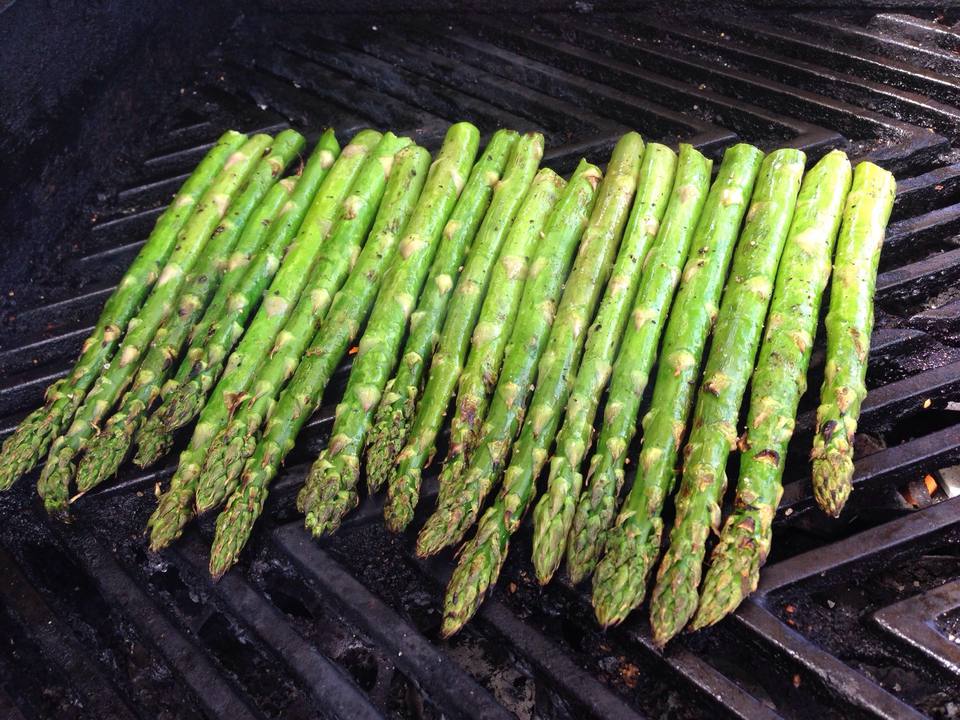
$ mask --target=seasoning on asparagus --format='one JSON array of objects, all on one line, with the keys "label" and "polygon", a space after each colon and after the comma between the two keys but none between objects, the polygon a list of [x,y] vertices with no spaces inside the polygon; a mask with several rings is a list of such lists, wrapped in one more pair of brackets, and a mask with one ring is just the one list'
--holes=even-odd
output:
[{"label": "seasoning on asparagus", "polygon": [[[320,229],[315,221],[326,221],[331,211],[329,201],[313,201],[341,152],[332,130],[327,130],[321,137],[302,171],[294,192],[273,225],[264,246],[251,263],[226,304],[226,311],[209,326],[205,333],[195,334],[185,358],[174,379],[167,381],[161,389],[161,404],[142,426],[135,437],[138,447],[134,462],[141,467],[147,467],[169,451],[173,440],[172,431],[192,419],[202,408],[211,389],[221,373],[225,359],[246,328],[248,320],[257,309],[288,250],[292,253],[296,245],[290,246],[301,229],[305,232],[313,225],[315,234]],[[357,158],[337,171],[341,174],[358,162]]]},{"label": "seasoning on asparagus", "polygon": [[496,158],[497,162],[490,168],[486,168],[487,163],[478,163],[472,173],[485,173],[484,182],[476,182],[477,192],[469,194],[465,191],[447,226],[453,228],[451,236],[443,243],[431,268],[424,291],[410,320],[410,331],[395,374],[386,385],[367,440],[366,480],[368,491],[372,493],[380,489],[393,470],[397,456],[404,444],[407,424],[411,421],[426,369],[437,345],[451,299],[461,302],[465,299],[460,292],[459,276],[465,260],[475,256],[474,243],[481,246],[489,240],[477,232],[486,214],[496,187],[500,185],[503,170],[519,137],[515,131],[501,130],[494,135],[485,151],[486,160]]},{"label": "seasoning on asparagus", "polygon": [[[259,247],[273,217],[289,197],[295,177],[272,183],[279,171],[269,165],[258,169],[240,198],[231,205],[227,216],[215,231],[217,242],[208,243],[203,255],[197,262],[177,302],[177,311],[171,314],[157,332],[149,351],[117,410],[98,434],[90,439],[77,471],[78,493],[86,492],[114,474],[125,457],[136,431],[159,394],[161,386],[172,371],[183,346],[194,331],[194,326],[209,314],[223,312],[225,299],[239,279],[249,258]],[[303,147],[303,137],[294,131],[286,130],[277,136],[271,150],[271,157],[280,159],[285,167]]]},{"label": "seasoning on asparagus", "polygon": [[47,388],[43,405],[28,415],[5,441],[0,452],[0,492],[9,489],[17,479],[31,470],[47,451],[51,442],[72,419],[89,389],[111,357],[130,320],[134,316],[157,279],[173,249],[181,230],[196,211],[197,201],[207,190],[233,154],[248,139],[245,135],[232,131],[224,133],[187,179],[159,218],[141,250],[118,284],[108,300],[93,331],[83,344],[80,356],[68,375]]},{"label": "seasoning on asparagus", "polygon": [[693,247],[667,325],[650,409],[642,421],[644,432],[634,483],[607,538],[602,560],[598,563],[593,580],[593,602],[597,619],[605,627],[622,621],[644,596],[648,574],[659,550],[662,521],[660,515],[665,499],[673,487],[676,458],[684,433],[704,347],[717,313],[717,307],[737,238],[763,155],[760,151],[750,145],[738,144],[727,150],[696,230]]},{"label": "seasoning on asparagus", "polygon": [[586,478],[586,488],[578,498],[566,546],[567,569],[572,581],[576,584],[591,573],[602,548],[605,533],[613,519],[624,475],[625,454],[634,434],[640,405],[657,352],[660,338],[701,211],[707,197],[712,163],[691,146],[683,144],[680,148],[676,177],[668,206],[654,245],[646,261],[641,284],[613,368],[600,432]]},{"label": "seasoning on asparagus", "polygon": [[210,444],[201,474],[197,481],[196,504],[198,513],[204,513],[220,505],[236,487],[244,463],[255,445],[244,441],[258,432],[263,421],[271,410],[279,392],[295,371],[303,353],[323,320],[334,294],[344,282],[361,250],[373,222],[392,168],[394,155],[411,141],[387,132],[365,162],[344,202],[340,216],[311,272],[311,277],[292,314],[257,370],[248,391],[240,393],[234,401],[232,419],[223,427]]},{"label": "seasoning on asparagus", "polygon": [[[315,536],[331,532],[338,527],[343,515],[358,504],[356,485],[359,478],[359,458],[372,416],[388,378],[397,361],[397,355],[415,303],[423,288],[434,255],[446,260],[447,246],[458,242],[456,225],[447,223],[457,202],[476,209],[475,196],[487,193],[490,174],[499,173],[506,155],[484,156],[471,174],[480,134],[469,122],[452,125],[430,178],[421,204],[426,206],[423,211],[418,207],[399,249],[400,259],[385,282],[380,301],[374,308],[360,343],[343,398],[337,409],[329,443],[316,460],[298,497],[298,507],[305,515],[305,525]],[[469,183],[462,180],[469,174]]]},{"label": "seasoning on asparagus", "polygon": [[701,588],[699,606],[690,627],[697,629],[713,624],[734,610],[749,593],[756,589],[759,571],[770,549],[772,522],[782,491],[781,480],[787,447],[793,432],[798,402],[806,388],[806,375],[818,322],[821,299],[829,277],[834,244],[851,179],[850,164],[843,152],[833,151],[820,160],[805,176],[778,271],[766,327],[751,384],[751,397],[745,438],[741,442],[740,472],[733,510],[725,522]]},{"label": "seasoning on asparagus", "polygon": [[[429,153],[421,147],[409,146],[398,153],[373,229],[348,280],[335,299],[326,319],[301,362],[294,376],[279,397],[254,453],[246,463],[239,488],[232,494],[218,520],[210,561],[210,573],[217,578],[232,566],[247,541],[254,524],[262,511],[269,487],[287,453],[291,450],[298,434],[319,404],[324,388],[369,314],[412,212],[421,194],[430,160]],[[257,443],[255,434],[249,442]]]},{"label": "seasoning on asparagus", "polygon": [[711,532],[719,533],[721,522],[721,502],[726,486],[726,466],[729,454],[737,445],[739,408],[753,368],[779,262],[794,211],[806,157],[800,150],[782,149],[768,155],[761,166],[743,232],[740,238],[714,330],[686,448],[681,483],[675,498],[676,513],[668,550],[660,564],[650,609],[654,640],[661,647],[680,631],[695,612],[707,540]]},{"label": "seasoning on asparagus", "polygon": [[[509,547],[509,539],[516,531],[534,496],[536,480],[547,458],[585,341],[602,290],[606,286],[628,217],[636,188],[644,144],[639,134],[632,132],[621,137],[614,149],[604,178],[596,194],[596,201],[583,235],[573,268],[564,289],[545,351],[539,362],[536,388],[504,476],[503,485],[495,503],[483,514],[474,538],[465,545],[446,592],[442,632],[446,637],[456,633],[475,613],[490,588],[495,584]],[[620,284],[626,278],[615,278],[613,283]]]},{"label": "seasoning on asparagus", "polygon": [[[509,310],[508,305],[517,305],[532,247],[564,183],[553,171],[543,169],[533,177],[543,153],[543,138],[538,134],[529,134],[520,139],[502,183],[498,187],[477,241],[455,292],[455,298],[430,368],[426,386],[419,399],[415,418],[405,433],[407,443],[397,457],[397,466],[390,478],[384,516],[388,528],[398,533],[411,521],[419,496],[422,469],[429,463],[435,448],[435,442],[469,350],[471,329],[491,327],[492,321],[482,319],[481,304],[489,317],[494,318]],[[481,329],[476,337],[480,340],[486,331]]]},{"label": "seasoning on asparagus", "polygon": [[581,462],[589,447],[597,409],[612,370],[612,366],[647,264],[654,254],[649,255],[664,216],[673,184],[677,161],[675,153],[664,145],[648,144],[643,156],[639,176],[637,193],[612,275],[587,339],[581,363],[566,406],[563,424],[557,436],[555,455],[551,458],[547,489],[534,510],[533,560],[538,579],[543,584],[549,582],[562,559],[577,500],[582,488]]},{"label": "seasoning on asparagus", "polygon": [[[198,209],[178,236],[177,243],[151,293],[135,318],[131,320],[115,357],[104,368],[65,433],[54,441],[37,485],[38,491],[48,512],[63,513],[67,508],[70,483],[75,473],[75,458],[132,379],[158,328],[170,313],[190,271],[208,242],[220,242],[212,232],[224,218],[229,206],[272,142],[269,135],[256,135],[245,143],[225,165],[223,170],[198,203]],[[273,171],[279,172],[284,166],[281,158],[267,157],[264,162],[269,180]]]},{"label": "seasoning on asparagus", "polygon": [[182,452],[168,491],[161,496],[158,505],[149,521],[152,543],[169,542],[179,536],[183,524],[192,518],[196,484],[209,444],[228,419],[235,399],[246,390],[260,360],[265,356],[301,294],[309,277],[309,270],[325,245],[335,218],[348,210],[342,206],[353,181],[368,154],[380,140],[380,132],[360,131],[343,151],[319,189],[298,233],[272,282],[258,311],[237,347],[228,360],[223,375],[204,406],[186,449]]},{"label": "seasoning on asparagus", "polygon": [[512,332],[503,366],[489,410],[480,430],[481,438],[467,468],[445,496],[438,499],[438,507],[423,527],[417,541],[417,553],[422,557],[431,555],[461,538],[476,519],[483,500],[498,479],[512,442],[518,430],[540,359],[546,347],[557,304],[574,255],[593,208],[602,174],[598,168],[582,160],[548,219],[544,236],[530,269],[520,306],[528,309],[517,321]]},{"label": "seasoning on asparagus", "polygon": [[812,486],[817,503],[829,516],[838,517],[852,489],[853,463],[853,442],[862,403],[867,393],[865,380],[873,322],[873,303],[877,271],[887,223],[891,214],[896,188],[895,180],[889,172],[869,162],[859,164],[854,172],[852,189],[848,197],[837,246],[829,309],[825,322],[827,337],[825,377],[822,385],[812,452]]}]

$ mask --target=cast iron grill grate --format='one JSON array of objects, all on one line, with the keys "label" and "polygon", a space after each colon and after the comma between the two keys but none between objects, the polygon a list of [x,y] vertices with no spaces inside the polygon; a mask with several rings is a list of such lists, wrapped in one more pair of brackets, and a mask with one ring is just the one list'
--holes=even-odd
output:
[{"label": "cast iron grill grate", "polygon": [[[538,18],[417,16],[382,19],[257,13],[241,17],[184,88],[171,85],[167,125],[135,167],[116,171],[88,201],[89,216],[64,254],[61,274],[7,321],[0,344],[0,427],[5,436],[68,366],[101,305],[170,194],[223,127],[275,131],[289,124],[313,132],[332,124],[344,138],[365,124],[395,129],[434,149],[450,121],[469,119],[488,133],[501,126],[545,131],[550,166],[568,172],[581,154],[601,162],[625,128],[666,143],[691,142],[713,156],[738,138],[769,148],[783,143],[804,148],[812,160],[835,146],[893,169],[901,182],[878,281],[877,314],[854,495],[842,521],[827,520],[812,508],[805,460],[816,394],[806,396],[787,473],[774,550],[759,593],[732,619],[711,631],[682,638],[662,654],[653,649],[642,612],[607,634],[596,629],[586,594],[560,581],[540,590],[528,567],[529,537],[521,532],[496,590],[474,622],[452,642],[439,641],[440,599],[451,556],[424,563],[413,559],[410,536],[392,537],[381,527],[378,502],[368,499],[331,540],[313,543],[302,529],[291,500],[310,462],[325,441],[348,368],[343,367],[276,484],[245,561],[215,586],[205,576],[209,519],[162,557],[147,554],[141,535],[154,485],[170,475],[172,461],[150,473],[131,471],[80,501],[69,527],[45,521],[28,481],[0,500],[0,691],[0,708],[14,717],[281,717],[524,718],[621,717],[948,718],[958,713],[960,512],[941,490],[912,508],[895,489],[960,460],[960,328],[960,157],[955,149],[960,116],[960,31],[933,15],[814,12],[718,16],[689,23],[655,15],[547,14]],[[820,386],[822,349],[811,369],[810,388]]]}]

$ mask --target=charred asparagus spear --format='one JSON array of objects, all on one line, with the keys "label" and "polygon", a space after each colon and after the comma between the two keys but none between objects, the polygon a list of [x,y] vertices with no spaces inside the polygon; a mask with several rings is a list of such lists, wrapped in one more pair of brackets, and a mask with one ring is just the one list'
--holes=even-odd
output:
[{"label": "charred asparagus spear", "polygon": [[210,560],[210,573],[216,577],[228,570],[236,560],[263,508],[270,483],[277,473],[284,457],[291,450],[299,432],[319,404],[324,388],[366,319],[381,287],[383,277],[393,261],[396,249],[423,188],[430,156],[422,147],[410,146],[397,154],[391,176],[373,229],[355,266],[290,382],[280,395],[254,453],[246,463],[239,488],[231,495],[226,508],[219,517]]},{"label": "charred asparagus spear", "polygon": [[[282,203],[288,199],[296,178],[290,178],[271,185],[278,173],[274,165],[259,168],[243,193],[231,206],[227,216],[214,232],[218,242],[209,242],[193,270],[177,302],[177,311],[171,314],[158,330],[149,350],[118,410],[99,433],[88,441],[86,452],[78,467],[77,484],[79,493],[86,492],[116,472],[127,453],[133,436],[159,392],[188,338],[208,307],[213,308],[219,297],[224,299],[236,283],[248,258],[259,246],[266,233],[266,228]],[[271,149],[271,157],[280,159],[285,167],[303,147],[303,136],[288,129],[278,135]],[[219,303],[219,312],[223,311],[222,299]]]},{"label": "charred asparagus spear", "polygon": [[[172,444],[172,429],[182,420],[184,424],[198,413],[222,370],[226,357],[246,328],[248,319],[255,312],[289,248],[305,247],[304,243],[290,246],[299,231],[315,233],[322,232],[316,221],[327,221],[331,204],[318,198],[315,209],[312,204],[340,153],[340,148],[332,131],[328,130],[322,135],[304,168],[293,194],[272,226],[269,236],[227,301],[226,312],[212,322],[204,333],[195,334],[185,359],[174,379],[167,382],[161,389],[162,403],[137,433],[138,450],[134,460],[140,467],[147,467],[166,453]],[[361,158],[355,158],[337,171],[341,175],[357,164]]]},{"label": "charred asparagus spear", "polygon": [[470,123],[458,123],[450,129],[425,191],[399,249],[400,259],[385,282],[381,298],[374,308],[355,357],[347,387],[337,412],[329,443],[316,460],[298,497],[298,507],[305,515],[306,527],[317,536],[337,529],[343,516],[357,504],[356,484],[359,478],[359,457],[372,416],[396,359],[414,305],[424,286],[427,273],[435,255],[446,261],[449,245],[457,242],[456,227],[446,223],[458,202],[478,209],[474,198],[488,190],[488,174],[502,169],[506,156],[482,157],[465,188],[463,179],[470,171],[476,156],[480,133]]},{"label": "charred asparagus spear", "polygon": [[676,155],[664,145],[651,144],[646,147],[640,168],[637,193],[612,275],[586,343],[582,359],[566,408],[563,424],[557,438],[556,450],[551,460],[547,490],[534,510],[533,559],[538,578],[542,584],[548,583],[562,559],[577,500],[582,487],[581,462],[589,447],[595,415],[604,390],[640,284],[643,266],[656,237],[668,203],[677,163]]},{"label": "charred asparagus spear", "polygon": [[596,190],[602,176],[599,168],[582,161],[563,192],[550,217],[538,252],[531,266],[520,306],[527,309],[514,326],[497,386],[488,412],[481,429],[481,438],[467,468],[445,496],[439,499],[437,509],[423,527],[417,541],[417,553],[422,557],[431,555],[461,538],[476,519],[482,502],[499,477],[511,443],[518,430],[540,359],[546,347],[557,304],[575,252],[596,200]]},{"label": "charred asparagus spear", "polygon": [[691,626],[694,630],[714,623],[734,610],[757,585],[759,570],[769,552],[772,520],[782,491],[781,480],[787,446],[793,433],[797,406],[806,388],[806,374],[817,326],[821,298],[829,277],[834,244],[851,179],[850,163],[841,151],[833,151],[820,160],[804,177],[794,215],[778,271],[767,323],[751,385],[751,395],[746,434],[741,446],[740,471],[733,511],[724,524],[701,590],[699,606]]},{"label": "charred asparagus spear", "polygon": [[184,183],[167,208],[160,216],[145,244],[109,298],[92,333],[84,342],[80,357],[68,375],[52,384],[46,392],[44,405],[28,415],[5,441],[0,456],[0,492],[9,489],[18,478],[31,470],[47,451],[51,442],[70,421],[106,362],[110,359],[123,333],[157,279],[173,249],[180,232],[195,212],[198,199],[204,194],[230,157],[248,139],[245,135],[229,130],[218,141]]},{"label": "charred asparagus spear", "polygon": [[837,246],[829,309],[825,323],[827,331],[827,362],[817,415],[817,423],[812,452],[812,484],[817,503],[827,514],[838,517],[852,489],[853,463],[853,441],[862,402],[867,393],[865,379],[873,321],[873,301],[878,265],[886,228],[893,206],[896,184],[890,173],[870,162],[859,163],[854,173],[852,189],[848,197]]},{"label": "charred asparagus spear", "polygon": [[681,630],[696,610],[701,573],[708,535],[720,531],[721,515],[720,504],[726,485],[725,470],[729,453],[736,447],[740,405],[752,370],[782,250],[792,218],[803,173],[805,157],[801,151],[786,149],[772,152],[762,164],[718,316],[692,422],[692,429],[684,453],[683,474],[675,502],[676,514],[669,547],[661,563],[651,601],[651,621],[655,643],[663,645]]},{"label": "charred asparagus spear", "polygon": [[494,188],[500,186],[504,168],[519,137],[515,131],[501,130],[494,135],[485,151],[485,162],[476,163],[473,174],[484,173],[484,182],[476,182],[477,192],[468,194],[466,189],[447,226],[455,229],[438,251],[424,290],[410,321],[410,331],[396,372],[386,386],[368,437],[366,479],[368,490],[376,493],[391,474],[398,454],[405,441],[407,424],[411,421],[426,367],[439,340],[450,300],[464,301],[459,289],[460,269],[468,255],[472,259],[475,255],[474,240],[481,248],[488,240],[483,234],[476,236],[490,204]]},{"label": "charred asparagus spear", "polygon": [[675,181],[668,206],[654,246],[650,252],[629,322],[613,367],[605,412],[586,480],[587,487],[578,498],[566,549],[568,571],[573,582],[578,583],[592,571],[604,543],[604,534],[612,521],[623,480],[625,454],[633,436],[640,404],[657,351],[662,330],[709,188],[711,162],[689,145],[681,145]]},{"label": "charred asparagus spear", "polygon": [[417,403],[415,419],[401,430],[406,444],[396,459],[397,466],[390,477],[384,514],[387,526],[394,531],[401,531],[410,521],[419,496],[421,471],[432,455],[435,440],[467,354],[471,331],[475,326],[489,286],[492,305],[499,314],[509,302],[508,287],[517,285],[514,306],[518,300],[531,246],[559,192],[559,177],[551,171],[543,171],[534,177],[543,152],[543,137],[538,134],[527,134],[519,140],[502,181],[498,187],[454,294],[454,299],[427,376],[427,383]]},{"label": "charred asparagus spear", "polygon": [[659,550],[662,527],[661,509],[673,486],[675,461],[684,434],[695,382],[698,376],[704,347],[717,313],[717,307],[732,254],[763,155],[758,149],[740,143],[727,150],[697,227],[693,248],[667,325],[650,409],[642,422],[644,432],[634,484],[621,509],[615,525],[608,534],[603,556],[594,575],[593,602],[597,618],[604,627],[621,622],[643,598],[648,574]]},{"label": "charred asparagus spear", "polygon": [[442,632],[446,637],[456,633],[475,613],[486,594],[496,581],[509,547],[509,538],[517,529],[534,496],[536,478],[542,469],[559,422],[593,314],[608,279],[635,193],[644,145],[638,133],[623,135],[615,147],[568,279],[551,329],[547,347],[539,363],[536,387],[519,438],[514,447],[497,500],[483,515],[474,538],[465,545],[446,592]]},{"label": "charred asparagus spear", "polygon": [[[232,157],[221,174],[198,203],[198,210],[178,236],[178,241],[151,293],[135,318],[131,320],[116,356],[103,370],[79,409],[65,434],[55,440],[37,486],[48,512],[64,512],[67,507],[70,483],[75,473],[75,458],[133,377],[156,331],[169,314],[188,274],[208,242],[220,242],[212,232],[224,218],[229,206],[250,174],[254,171],[264,152],[268,152],[272,139],[269,135],[256,135],[245,143]],[[284,167],[282,159],[269,157],[264,160],[268,181]]]},{"label": "charred asparagus spear", "polygon": [[351,265],[360,253],[375,216],[385,189],[395,154],[411,142],[387,132],[365,162],[344,204],[344,209],[320,257],[311,272],[311,278],[290,318],[278,336],[262,365],[256,370],[255,379],[234,404],[233,417],[211,442],[203,469],[197,483],[196,502],[198,513],[206,512],[220,505],[235,488],[245,460],[253,451],[255,444],[244,440],[256,436],[264,419],[269,413],[280,390],[296,369],[302,355],[323,319],[335,293],[350,273]]}]

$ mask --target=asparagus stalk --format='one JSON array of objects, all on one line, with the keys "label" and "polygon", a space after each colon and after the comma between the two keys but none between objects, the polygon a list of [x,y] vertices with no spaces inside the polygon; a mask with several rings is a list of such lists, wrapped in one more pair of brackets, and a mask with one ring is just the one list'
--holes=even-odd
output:
[{"label": "asparagus stalk", "polygon": [[396,458],[397,467],[390,476],[384,515],[388,528],[399,533],[410,521],[419,496],[421,472],[434,450],[434,443],[468,351],[471,330],[476,324],[489,287],[492,293],[490,304],[499,312],[508,301],[506,288],[516,286],[514,306],[519,299],[519,292],[533,242],[557,197],[562,181],[554,172],[545,170],[534,177],[543,153],[543,137],[535,132],[524,136],[518,141],[503,179],[496,188],[491,205],[454,293],[454,300],[432,361],[426,385],[417,403],[415,418],[401,428],[401,437],[406,438],[406,444]]},{"label": "asparagus stalk", "polygon": [[605,553],[594,574],[593,601],[596,616],[603,627],[618,623],[643,599],[648,573],[659,549],[662,527],[661,508],[673,485],[676,456],[684,434],[695,382],[699,374],[702,353],[717,313],[717,307],[732,254],[763,155],[758,149],[739,143],[727,150],[697,227],[694,244],[665,332],[651,407],[642,422],[644,433],[634,484],[606,541]]},{"label": "asparagus stalk", "polygon": [[[222,297],[235,285],[248,258],[258,247],[266,233],[266,228],[282,203],[288,199],[295,179],[291,178],[274,184],[275,177],[281,170],[272,164],[261,163],[242,195],[231,205],[227,216],[214,232],[218,242],[208,242],[177,302],[177,308],[158,330],[151,347],[118,409],[100,432],[89,440],[85,454],[78,467],[77,484],[79,493],[88,491],[115,473],[128,451],[133,435],[141,424],[145,413],[153,403],[195,325],[204,316],[210,300],[212,308],[221,289],[228,288]],[[280,158],[284,168],[303,147],[304,139],[298,132],[287,130],[278,135],[271,149],[271,158]]]},{"label": "asparagus stalk", "polygon": [[359,347],[343,399],[338,407],[330,441],[312,467],[298,498],[298,507],[305,515],[306,526],[316,536],[338,528],[342,516],[357,504],[356,486],[359,475],[359,456],[372,416],[396,359],[416,299],[422,291],[433,256],[447,257],[447,249],[438,250],[438,246],[457,242],[454,225],[445,225],[459,197],[464,204],[477,207],[473,198],[487,186],[487,175],[503,167],[504,157],[482,158],[479,162],[480,170],[472,174],[465,190],[463,179],[471,171],[480,135],[470,123],[458,123],[450,129],[425,191],[399,249],[401,259],[392,270],[381,295],[382,299],[374,308]]},{"label": "asparagus stalk", "polygon": [[[211,388],[221,373],[225,359],[243,332],[251,315],[256,309],[287,252],[293,253],[296,247],[306,248],[308,244],[300,242],[291,243],[298,232],[315,234],[321,230],[316,221],[326,222],[331,210],[330,200],[322,200],[324,193],[318,191],[324,184],[339,154],[340,148],[332,131],[328,130],[322,135],[304,168],[291,198],[273,225],[264,246],[251,263],[238,285],[227,301],[225,312],[210,324],[205,333],[195,333],[185,359],[175,377],[161,388],[162,403],[137,433],[138,450],[134,460],[140,467],[147,467],[166,453],[172,445],[172,431],[179,422],[187,423],[201,409]],[[341,176],[355,168],[361,158],[345,159],[336,174]],[[341,186],[344,177],[329,178],[334,185]],[[311,206],[317,196],[316,207]]]},{"label": "asparagus stalk", "polygon": [[446,546],[459,540],[476,519],[482,502],[499,477],[511,443],[518,430],[540,359],[546,347],[558,300],[575,252],[596,200],[596,189],[603,175],[598,168],[582,161],[564,190],[547,223],[543,239],[531,268],[520,304],[529,311],[519,318],[513,329],[502,369],[490,407],[481,429],[481,438],[467,468],[445,496],[439,499],[437,509],[423,527],[417,541],[417,553],[422,557],[434,554]]},{"label": "asparagus stalk", "polygon": [[896,184],[892,174],[869,162],[859,164],[854,172],[852,189],[848,197],[838,241],[829,310],[825,322],[827,333],[827,362],[817,415],[816,433],[811,454],[813,491],[818,504],[826,514],[838,517],[852,489],[853,463],[853,441],[862,402],[867,393],[865,379],[873,321],[873,303],[878,265],[886,228],[893,206]]},{"label": "asparagus stalk", "polygon": [[130,319],[134,316],[158,277],[173,249],[180,232],[195,212],[198,199],[203,195],[231,157],[247,139],[246,135],[228,130],[218,141],[183,184],[167,208],[160,216],[146,242],[108,300],[93,331],[83,344],[81,354],[70,373],[47,388],[44,405],[28,415],[5,441],[0,452],[0,492],[9,489],[18,478],[32,469],[80,406],[88,390],[112,355]]},{"label": "asparagus stalk", "polygon": [[651,601],[651,621],[655,643],[662,646],[681,630],[696,610],[701,573],[708,535],[720,531],[721,515],[720,503],[726,486],[725,469],[729,453],[736,447],[740,404],[753,368],[780,257],[791,221],[803,173],[805,157],[800,150],[783,149],[768,155],[762,164],[718,316],[693,419],[692,428],[685,450],[681,483],[675,499],[676,514],[669,547],[661,563]]},{"label": "asparagus stalk", "polygon": [[201,412],[187,447],[181,454],[168,491],[162,496],[149,522],[150,527],[161,526],[166,537],[178,537],[184,523],[190,520],[193,512],[183,512],[183,497],[188,494],[192,500],[196,490],[198,478],[211,441],[228,420],[237,399],[247,388],[260,361],[267,353],[306,285],[312,265],[327,244],[334,218],[350,212],[348,207],[343,207],[352,182],[367,156],[380,140],[380,133],[373,131],[361,131],[344,150],[320,188],[297,236],[273,280],[257,313],[236,349],[227,361],[224,373]]},{"label": "asparagus stalk", "polygon": [[641,282],[642,270],[663,219],[673,184],[677,161],[675,153],[663,145],[649,144],[644,153],[639,174],[637,195],[609,283],[587,340],[583,356],[566,408],[564,421],[557,438],[555,453],[551,459],[547,489],[534,511],[533,560],[538,579],[543,584],[548,583],[561,561],[582,484],[580,465],[589,447],[597,408],[611,373],[613,363]]},{"label": "asparagus stalk", "polygon": [[[426,367],[438,342],[450,299],[464,300],[458,291],[460,270],[468,253],[473,257],[475,253],[472,245],[489,206],[495,187],[499,186],[505,165],[520,136],[513,130],[499,130],[492,138],[484,153],[484,159],[476,164],[461,199],[457,204],[446,227],[452,231],[439,248],[417,308],[411,316],[409,336],[402,351],[400,365],[386,386],[369,433],[367,455],[366,480],[369,493],[378,491],[392,471],[398,454],[405,440],[405,428],[411,419]],[[476,238],[477,246],[488,240],[482,236]]]},{"label": "asparagus stalk", "polygon": [[558,308],[545,352],[539,363],[537,385],[496,501],[483,515],[474,538],[465,545],[446,592],[442,633],[448,637],[458,631],[475,613],[490,588],[495,584],[509,547],[509,538],[517,529],[533,498],[536,480],[547,458],[561,415],[595,309],[611,272],[636,189],[644,144],[639,134],[631,132],[621,138],[614,149]]},{"label": "asparagus stalk", "polygon": [[196,503],[198,512],[202,513],[220,505],[236,487],[243,464],[256,445],[244,441],[255,434],[272,408],[277,395],[296,369],[302,355],[326,314],[334,294],[343,283],[362,248],[379,206],[392,166],[394,155],[411,141],[388,132],[384,136],[357,176],[334,230],[312,271],[310,280],[290,318],[275,340],[273,347],[256,373],[247,393],[241,393],[234,403],[233,417],[211,442],[201,474],[197,482]]},{"label": "asparagus stalk", "polygon": [[625,455],[633,436],[640,405],[656,355],[662,330],[708,191],[712,163],[689,145],[681,145],[674,185],[665,215],[654,245],[646,259],[641,285],[613,367],[607,401],[599,436],[586,479],[587,487],[579,496],[566,546],[568,572],[572,581],[576,584],[592,572],[603,543],[603,536],[612,521],[623,480]]},{"label": "asparagus stalk", "polygon": [[410,146],[398,152],[374,227],[343,289],[336,297],[326,319],[314,339],[289,384],[280,395],[254,453],[246,463],[239,488],[232,494],[218,520],[210,561],[210,573],[217,578],[232,566],[246,542],[256,520],[262,511],[270,483],[278,471],[283,459],[292,448],[298,433],[319,404],[324,388],[370,312],[388,267],[392,264],[397,246],[424,185],[430,157],[425,149],[415,146]]},{"label": "asparagus stalk", "polygon": [[[177,243],[151,293],[136,317],[130,321],[122,343],[113,361],[106,366],[75,415],[67,431],[52,443],[50,453],[37,485],[39,493],[48,512],[64,512],[67,507],[70,482],[75,472],[75,458],[132,378],[139,366],[143,355],[157,330],[169,314],[189,272],[208,242],[220,242],[216,236],[210,239],[215,228],[223,219],[230,204],[264,153],[268,151],[273,138],[267,135],[256,135],[245,143],[226,164],[223,171],[202,197],[197,212],[182,230]],[[283,167],[282,159],[270,157],[265,160],[268,180]]]},{"label": "asparagus stalk", "polygon": [[774,287],[767,323],[751,385],[751,397],[745,438],[741,442],[740,472],[733,510],[724,524],[701,590],[699,606],[691,626],[694,630],[717,622],[738,606],[745,596],[756,589],[759,572],[770,548],[772,520],[782,492],[781,480],[788,443],[792,435],[798,403],[806,388],[806,375],[818,322],[821,299],[829,277],[834,245],[851,179],[850,163],[841,151],[833,151],[820,160],[804,177]]}]

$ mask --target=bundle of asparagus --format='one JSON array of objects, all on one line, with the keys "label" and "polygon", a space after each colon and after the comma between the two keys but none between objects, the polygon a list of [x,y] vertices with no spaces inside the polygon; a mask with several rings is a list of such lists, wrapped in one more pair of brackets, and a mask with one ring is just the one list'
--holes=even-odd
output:
[{"label": "bundle of asparagus", "polygon": [[[296,501],[313,535],[332,533],[357,502],[364,450],[369,494],[387,484],[385,523],[395,533],[410,525],[449,404],[452,408],[448,454],[440,474],[437,507],[420,530],[416,552],[425,557],[460,541],[480,516],[477,532],[462,549],[446,595],[443,634],[453,635],[470,619],[499,575],[512,536],[534,504],[533,563],[540,583],[550,582],[564,556],[574,583],[594,573],[593,601],[601,625],[619,623],[641,602],[659,554],[664,506],[673,495],[675,521],[652,595],[651,622],[660,645],[683,629],[715,624],[753,590],[770,545],[773,514],[838,231],[836,269],[827,321],[827,361],[812,457],[814,492],[824,511],[838,515],[851,488],[853,436],[863,396],[877,264],[896,188],[891,174],[867,162],[852,172],[845,154],[834,150],[803,176],[804,154],[792,149],[763,153],[744,143],[728,149],[711,188],[711,162],[687,144],[675,152],[628,132],[616,145],[605,172],[583,160],[568,182],[540,166],[544,137],[499,130],[476,162],[479,130],[463,122],[451,127],[432,166],[427,151],[389,132],[360,131],[342,151],[329,130],[294,177],[280,178],[305,141],[290,129],[274,137],[226,132],[187,179],[114,292],[71,373],[48,389],[45,405],[27,417],[2,447],[1,491],[50,453],[37,486],[50,512],[65,512],[74,475],[81,496],[115,474],[136,438],[138,465],[149,465],[170,449],[174,431],[196,420],[192,437],[148,524],[154,551],[174,542],[192,516],[226,505],[217,522],[209,570],[217,578],[235,564],[267,499],[268,488],[351,343],[360,342],[328,445],[314,463]],[[614,521],[631,442],[662,335],[663,345],[633,485]],[[733,509],[722,522],[726,460],[737,449],[743,453]],[[737,416],[750,382],[751,400],[745,435],[738,439]],[[694,398],[696,402],[675,497],[676,466]],[[721,533],[702,584],[703,562],[710,530]],[[592,458],[582,475],[598,410],[605,401]],[[550,474],[537,504],[537,479],[546,466]],[[502,474],[503,483],[495,501],[479,516]],[[712,331],[712,344],[701,374],[700,363]]]}]

